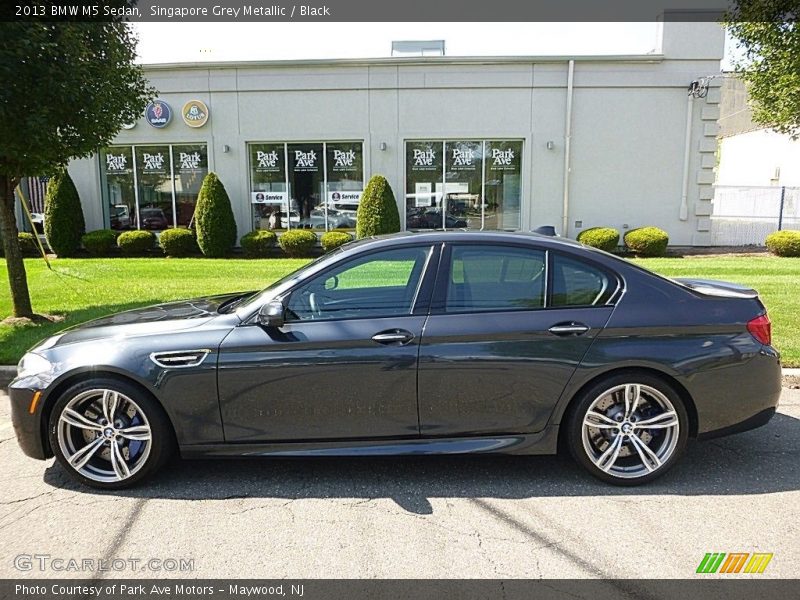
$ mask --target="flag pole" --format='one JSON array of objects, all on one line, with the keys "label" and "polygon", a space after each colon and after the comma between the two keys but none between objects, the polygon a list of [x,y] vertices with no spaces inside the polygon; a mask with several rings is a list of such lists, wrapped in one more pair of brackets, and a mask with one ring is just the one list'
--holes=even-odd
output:
[{"label": "flag pole", "polygon": [[48,269],[52,271],[52,267],[46,255],[46,253],[36,230],[28,204],[28,200],[22,191],[22,186],[18,185],[16,191],[20,198],[21,202],[20,202],[31,226],[34,238],[40,251],[42,257],[47,265]]}]

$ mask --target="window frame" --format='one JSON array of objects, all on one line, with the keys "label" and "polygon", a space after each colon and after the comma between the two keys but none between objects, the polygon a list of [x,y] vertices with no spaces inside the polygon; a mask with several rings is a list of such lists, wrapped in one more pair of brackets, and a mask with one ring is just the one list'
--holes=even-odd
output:
[{"label": "window frame", "polygon": [[[447,181],[446,175],[447,165],[446,149],[448,143],[469,142],[480,142],[482,149],[481,190],[481,226],[477,229],[468,229],[468,231],[499,231],[514,232],[523,230],[523,212],[526,191],[525,162],[529,144],[527,138],[512,134],[505,136],[487,136],[483,134],[470,136],[458,134],[450,137],[415,135],[403,138],[402,177],[402,205],[398,207],[401,211],[401,230],[419,232],[462,230],[460,228],[447,228],[446,223],[446,209],[444,205],[444,192]],[[443,194],[442,203],[442,227],[431,229],[412,229],[407,226],[408,206],[408,144],[427,142],[441,145],[442,157],[442,169],[441,173]],[[519,226],[514,228],[506,228],[495,230],[489,230],[485,229],[486,213],[485,207],[486,197],[487,168],[486,153],[488,145],[496,142],[510,142],[519,143],[521,153],[520,162],[519,209]]]},{"label": "window frame", "polygon": [[[430,304],[430,315],[460,315],[471,314],[478,315],[508,313],[525,313],[552,310],[581,310],[614,306],[621,296],[622,280],[617,273],[589,258],[545,246],[504,241],[494,241],[452,242],[448,241],[444,245],[439,263],[435,287]],[[501,308],[486,310],[447,311],[447,294],[450,283],[451,262],[453,257],[452,248],[456,246],[479,247],[506,247],[522,250],[543,252],[545,256],[545,277],[543,306],[538,308]],[[589,266],[600,271],[609,278],[609,285],[614,288],[605,302],[601,304],[566,306],[552,306],[554,259],[556,255],[575,261],[585,263]]]},{"label": "window frame", "polygon": [[367,250],[338,261],[300,281],[282,294],[279,299],[287,309],[290,297],[300,289],[304,287],[311,281],[319,277],[324,279],[331,271],[342,267],[354,261],[376,254],[398,250],[411,249],[427,249],[419,280],[414,291],[409,311],[399,314],[337,317],[302,320],[286,320],[286,326],[314,323],[328,323],[340,321],[358,321],[374,319],[401,318],[413,316],[424,316],[428,314],[431,300],[439,268],[443,244],[436,242],[418,242],[382,248]]},{"label": "window frame", "polygon": [[[591,259],[568,252],[561,252],[556,250],[551,252],[549,257],[548,282],[548,288],[549,292],[547,306],[555,310],[578,309],[576,310],[595,308],[607,306],[614,306],[621,295],[622,285],[622,279],[616,272],[597,262]],[[605,302],[598,304],[572,305],[552,306],[553,277],[555,270],[554,260],[557,255],[574,262],[583,263],[603,273],[609,280],[609,288],[612,288]]]},{"label": "window frame", "polygon": [[361,152],[361,168],[362,194],[366,190],[367,180],[367,145],[365,139],[347,139],[333,138],[335,139],[315,140],[306,139],[294,140],[251,140],[244,142],[247,166],[247,200],[250,223],[255,224],[255,210],[251,195],[254,190],[253,164],[251,152],[251,146],[266,145],[283,146],[284,172],[283,181],[287,197],[286,203],[279,209],[286,212],[287,224],[281,230],[288,231],[297,227],[291,227],[292,197],[292,170],[289,163],[288,145],[320,144],[322,148],[321,164],[322,178],[325,197],[320,199],[324,207],[325,228],[322,232],[335,231],[328,225],[328,194],[330,193],[327,155],[328,151],[328,145],[345,144],[360,144]]},{"label": "window frame", "polygon": [[[104,163],[104,159],[109,150],[124,148],[131,150],[131,178],[133,190],[133,205],[134,211],[129,217],[136,220],[136,226],[133,230],[142,230],[140,210],[142,209],[140,198],[138,166],[136,157],[137,149],[144,147],[162,146],[168,148],[170,188],[172,212],[172,218],[168,225],[168,229],[182,227],[177,224],[177,200],[176,175],[174,161],[174,149],[185,146],[205,146],[206,175],[212,171],[208,140],[195,141],[141,142],[125,144],[111,144],[100,149],[97,154],[101,186],[101,197],[103,220],[106,227],[111,229],[111,218],[110,197],[108,186],[107,168]],[[165,230],[155,230],[159,233]]]}]

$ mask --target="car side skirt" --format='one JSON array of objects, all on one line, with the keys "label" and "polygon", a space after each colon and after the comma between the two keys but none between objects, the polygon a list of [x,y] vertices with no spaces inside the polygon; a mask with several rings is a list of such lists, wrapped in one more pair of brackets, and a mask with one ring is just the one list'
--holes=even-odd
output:
[{"label": "car side skirt", "polygon": [[480,437],[391,439],[302,442],[249,443],[202,445],[185,445],[180,448],[182,458],[205,458],[209,457],[224,458],[255,457],[319,457],[324,456],[337,457],[470,454],[512,454],[529,455],[556,454],[559,427],[551,426],[538,433]]}]

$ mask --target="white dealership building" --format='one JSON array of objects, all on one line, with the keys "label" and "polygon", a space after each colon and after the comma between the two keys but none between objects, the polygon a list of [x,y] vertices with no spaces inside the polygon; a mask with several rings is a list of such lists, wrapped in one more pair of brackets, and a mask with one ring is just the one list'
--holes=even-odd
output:
[{"label": "white dealership building", "polygon": [[[240,236],[255,228],[311,227],[317,230],[353,227],[353,216],[366,181],[373,173],[386,176],[394,190],[404,229],[453,228],[525,230],[548,224],[572,238],[585,227],[610,226],[623,230],[648,225],[663,227],[675,245],[708,245],[720,94],[717,79],[702,79],[719,74],[725,35],[718,24],[665,22],[654,52],[645,55],[536,57],[398,57],[374,59],[148,65],[144,72],[159,94],[139,121],[119,133],[111,146],[93,157],[72,162],[68,167],[81,196],[88,229],[141,227],[154,230],[189,225],[203,175],[216,171],[231,198]],[[699,98],[686,95],[692,81],[709,84]]]}]

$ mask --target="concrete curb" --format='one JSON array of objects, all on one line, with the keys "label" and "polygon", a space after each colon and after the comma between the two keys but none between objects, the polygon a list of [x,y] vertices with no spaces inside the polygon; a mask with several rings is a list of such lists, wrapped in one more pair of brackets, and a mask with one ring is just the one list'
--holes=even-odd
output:
[{"label": "concrete curb", "polygon": [[[0,365],[0,388],[6,388],[11,381],[16,377],[17,370],[17,366],[4,366]],[[790,377],[795,378],[800,378],[800,368],[782,368],[782,374],[784,378]]]}]

